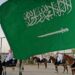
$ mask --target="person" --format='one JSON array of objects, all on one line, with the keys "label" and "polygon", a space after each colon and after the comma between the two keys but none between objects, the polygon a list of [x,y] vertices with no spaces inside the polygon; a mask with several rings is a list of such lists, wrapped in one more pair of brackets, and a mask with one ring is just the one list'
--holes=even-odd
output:
[{"label": "person", "polygon": [[13,54],[12,50],[9,50],[9,52],[3,62],[3,65],[6,66],[10,66],[12,64],[13,58]]},{"label": "person", "polygon": [[40,55],[36,55],[36,57],[40,58],[40,62],[43,58],[41,54]]},{"label": "person", "polygon": [[12,59],[13,59],[13,54],[12,50],[9,50],[9,52],[6,57],[5,60],[5,62],[7,62]]},{"label": "person", "polygon": [[58,52],[56,55],[56,60],[55,64],[57,64],[58,65],[63,63],[63,54]]}]

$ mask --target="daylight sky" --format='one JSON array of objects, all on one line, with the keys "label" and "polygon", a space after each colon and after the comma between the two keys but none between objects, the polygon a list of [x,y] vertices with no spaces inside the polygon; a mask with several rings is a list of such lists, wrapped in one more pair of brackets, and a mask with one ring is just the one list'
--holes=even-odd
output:
[{"label": "daylight sky", "polygon": [[[3,38],[2,41],[2,49],[1,46],[1,38],[4,37],[5,37],[5,36],[1,27],[1,24],[0,27],[0,54],[2,52],[3,53],[7,53],[8,52],[10,48],[6,39],[7,38]],[[6,1],[8,0],[0,0],[0,5]]]}]

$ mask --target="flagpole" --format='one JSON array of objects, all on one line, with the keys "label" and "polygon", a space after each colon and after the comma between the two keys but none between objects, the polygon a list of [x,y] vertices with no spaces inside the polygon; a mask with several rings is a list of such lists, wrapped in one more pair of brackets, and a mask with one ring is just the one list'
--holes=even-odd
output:
[{"label": "flagpole", "polygon": [[[0,48],[2,54],[2,44],[3,38],[6,38],[4,37],[0,37],[1,41],[0,44],[1,42],[1,47]],[[6,75],[6,66],[4,71],[3,69],[3,75]]]},{"label": "flagpole", "polygon": [[19,60],[19,75],[22,75],[22,60]]},{"label": "flagpole", "polygon": [[6,38],[4,37],[0,37],[1,41],[1,45],[0,49],[2,49],[2,44],[3,38]]}]

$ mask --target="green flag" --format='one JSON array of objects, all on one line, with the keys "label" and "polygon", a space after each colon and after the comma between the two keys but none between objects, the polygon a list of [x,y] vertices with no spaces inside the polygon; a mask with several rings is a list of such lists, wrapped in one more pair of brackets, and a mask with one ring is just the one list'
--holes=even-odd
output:
[{"label": "green flag", "polygon": [[33,55],[47,52],[59,50],[64,49],[75,48],[75,0],[9,0],[8,2],[4,3],[1,7],[0,11],[1,17],[1,24],[6,36],[9,43],[13,51],[16,58],[21,59],[25,59]]}]

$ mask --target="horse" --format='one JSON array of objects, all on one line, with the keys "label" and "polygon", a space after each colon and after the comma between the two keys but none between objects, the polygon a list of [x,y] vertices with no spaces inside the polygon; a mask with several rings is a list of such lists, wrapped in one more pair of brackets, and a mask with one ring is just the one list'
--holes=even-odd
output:
[{"label": "horse", "polygon": [[52,60],[52,62],[55,66],[55,69],[58,73],[58,66],[63,66],[64,70],[63,72],[65,72],[66,69],[67,72],[68,74],[68,69],[67,64],[65,60],[66,59],[63,59],[63,63],[59,64],[60,65],[56,64],[54,63],[56,63],[56,59],[52,56],[51,55],[49,60]]},{"label": "horse", "polygon": [[3,66],[9,67],[13,67],[16,66],[17,62],[17,59],[10,59],[10,60],[6,62],[4,60],[3,62]]},{"label": "horse", "polygon": [[47,66],[47,59],[46,58],[42,58],[41,61],[39,57],[34,56],[33,58],[32,56],[32,60],[36,62],[38,64],[38,68],[39,70],[39,65],[42,63],[44,63],[45,67],[46,70]]},{"label": "horse", "polygon": [[3,75],[7,75],[6,70],[7,67],[10,67],[14,70],[17,64],[17,61],[19,61],[18,65],[19,63],[19,75],[22,75],[22,70],[24,70],[24,66],[21,64],[23,64],[23,60],[19,60],[15,59],[14,60],[12,59],[7,62],[3,61],[5,62],[2,62],[3,70]]},{"label": "horse", "polygon": [[65,54],[64,56],[67,61],[68,61],[68,65],[71,67],[72,75],[74,75],[75,73],[75,61],[73,57]]},{"label": "horse", "polygon": [[16,59],[12,59],[6,62],[4,61],[2,62],[3,70],[3,75],[6,75],[6,67],[12,67],[13,71],[15,69],[17,62],[17,60]]}]

